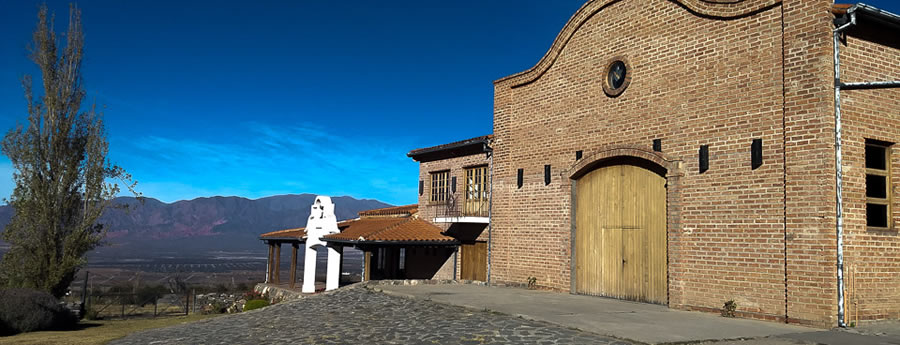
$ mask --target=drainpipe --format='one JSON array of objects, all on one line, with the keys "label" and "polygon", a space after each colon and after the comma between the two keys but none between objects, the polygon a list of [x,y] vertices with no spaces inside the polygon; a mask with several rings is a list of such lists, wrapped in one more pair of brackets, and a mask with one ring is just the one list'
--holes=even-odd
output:
[{"label": "drainpipe", "polygon": [[492,202],[493,192],[492,194],[493,186],[493,149],[485,143],[483,148],[488,152],[489,164],[489,199],[488,222],[488,239],[487,262],[487,285],[491,284],[492,240]]},{"label": "drainpipe", "polygon": [[848,11],[849,15],[849,21],[833,30],[833,39],[834,81],[835,133],[835,149],[836,189],[836,227],[837,249],[837,265],[838,315],[838,327],[846,327],[845,319],[844,300],[844,288],[843,265],[844,261],[843,244],[843,204],[842,191],[843,187],[842,150],[842,123],[841,102],[840,93],[841,89],[840,74],[840,39],[842,32],[855,24],[856,20],[855,13]]}]

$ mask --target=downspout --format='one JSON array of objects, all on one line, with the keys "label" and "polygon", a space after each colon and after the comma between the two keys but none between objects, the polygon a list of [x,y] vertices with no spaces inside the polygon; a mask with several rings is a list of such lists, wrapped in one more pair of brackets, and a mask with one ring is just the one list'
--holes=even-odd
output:
[{"label": "downspout", "polygon": [[833,30],[834,87],[835,127],[835,149],[836,189],[836,218],[837,266],[838,318],[838,326],[843,328],[846,327],[845,319],[844,300],[845,299],[844,290],[843,263],[844,265],[843,240],[843,208],[842,187],[843,183],[842,158],[842,121],[840,91],[841,91],[840,72],[840,56],[839,51],[841,33],[853,25],[855,25],[856,20],[856,16],[854,12],[848,11],[850,19],[849,21]]},{"label": "downspout", "polygon": [[485,143],[485,149],[488,153],[489,163],[489,198],[488,221],[488,238],[487,261],[487,284],[491,285],[492,239],[492,202],[493,192],[492,194],[493,186],[493,149]]}]

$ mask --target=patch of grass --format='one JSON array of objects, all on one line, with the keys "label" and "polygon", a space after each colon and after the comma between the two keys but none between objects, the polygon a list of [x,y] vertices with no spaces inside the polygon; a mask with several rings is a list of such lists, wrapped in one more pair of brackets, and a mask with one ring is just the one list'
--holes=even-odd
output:
[{"label": "patch of grass", "polygon": [[91,321],[83,320],[73,330],[45,331],[18,334],[14,336],[0,337],[0,345],[10,345],[14,344],[31,345],[67,344],[78,345],[86,345],[103,344],[112,340],[124,337],[132,333],[145,330],[170,326],[211,318],[218,315],[197,315],[173,317],[163,317],[151,319],[103,320]]}]

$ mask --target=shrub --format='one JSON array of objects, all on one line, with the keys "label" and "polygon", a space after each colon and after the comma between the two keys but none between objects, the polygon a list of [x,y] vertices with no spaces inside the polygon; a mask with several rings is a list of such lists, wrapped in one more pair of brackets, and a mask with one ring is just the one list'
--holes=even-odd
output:
[{"label": "shrub", "polygon": [[265,307],[269,305],[269,303],[267,300],[259,299],[254,299],[256,300],[251,300],[247,301],[243,308],[243,311],[248,311],[250,310],[257,309]]},{"label": "shrub", "polygon": [[735,317],[735,313],[737,306],[736,302],[733,300],[729,300],[724,303],[724,304],[723,308],[721,312],[721,315],[725,317]]},{"label": "shrub", "polygon": [[267,294],[263,294],[257,291],[253,290],[250,291],[246,292],[245,292],[242,297],[242,298],[246,300],[250,300],[263,299],[268,300],[268,298]]},{"label": "shrub", "polygon": [[227,307],[223,301],[214,300],[202,307],[201,313],[206,314],[221,314],[227,312]]},{"label": "shrub", "polygon": [[77,321],[75,317],[70,311],[60,304],[58,300],[49,293],[30,289],[15,288],[11,289],[0,290],[0,335],[9,335],[24,332],[28,332],[41,330],[65,328],[74,325]]}]

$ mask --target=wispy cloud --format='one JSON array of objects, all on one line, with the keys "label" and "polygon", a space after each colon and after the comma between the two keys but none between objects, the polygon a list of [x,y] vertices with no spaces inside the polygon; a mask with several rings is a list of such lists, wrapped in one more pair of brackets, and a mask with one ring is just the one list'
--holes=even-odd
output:
[{"label": "wispy cloud", "polygon": [[167,201],[214,195],[237,195],[254,198],[274,194],[303,192],[373,198],[396,204],[415,202],[417,165],[405,156],[411,144],[398,139],[369,136],[349,136],[338,130],[330,130],[312,125],[277,126],[258,122],[248,122],[237,126],[235,131],[214,140],[200,140],[193,138],[174,138],[152,135],[130,140],[118,140],[113,149],[122,164],[140,181],[139,188],[145,195]]}]

